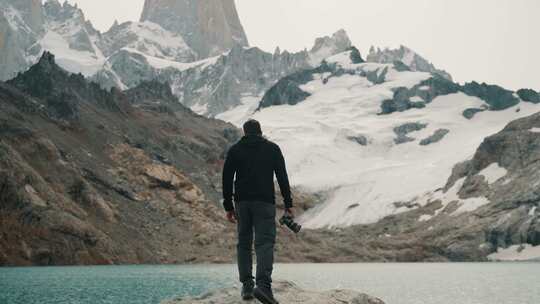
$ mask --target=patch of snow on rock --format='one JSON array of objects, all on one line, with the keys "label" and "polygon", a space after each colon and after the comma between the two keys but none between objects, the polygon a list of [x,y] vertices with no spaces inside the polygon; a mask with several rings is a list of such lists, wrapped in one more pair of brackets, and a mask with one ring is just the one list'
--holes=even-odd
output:
[{"label": "patch of snow on rock", "polygon": [[241,104],[225,112],[218,114],[215,118],[229,122],[235,125],[240,128],[249,118],[255,111],[258,108],[260,100],[262,99],[262,96],[244,96],[241,100]]},{"label": "patch of snow on rock", "polygon": [[212,64],[217,59],[213,57],[199,61],[187,63],[177,62],[177,61],[160,58],[148,55],[135,49],[126,47],[126,48],[121,49],[131,53],[138,54],[145,57],[148,63],[153,67],[157,69],[161,69],[172,68],[182,71],[192,68],[199,67],[203,68],[207,65]]},{"label": "patch of snow on rock", "polygon": [[497,181],[507,175],[508,171],[505,168],[501,167],[496,163],[492,163],[487,167],[477,174],[484,176],[489,185]]},{"label": "patch of snow on rock", "polygon": [[431,219],[432,217],[433,219],[433,215],[425,214],[424,214],[420,216],[418,220],[422,222],[423,221],[427,221]]},{"label": "patch of snow on rock", "polygon": [[43,49],[52,53],[55,55],[58,65],[67,70],[73,73],[80,73],[88,77],[93,75],[101,69],[105,62],[105,58],[97,55],[88,51],[81,51],[71,48],[68,41],[63,36],[53,30],[47,32],[40,42]]},{"label": "patch of snow on rock", "polygon": [[478,197],[463,199],[460,198],[458,194],[459,191],[462,187],[465,180],[465,177],[455,182],[455,183],[446,193],[442,191],[438,191],[434,193],[428,194],[418,201],[421,205],[425,205],[432,201],[440,200],[443,206],[435,212],[435,216],[439,214],[449,203],[453,202],[457,202],[459,205],[457,209],[451,215],[458,215],[465,212],[470,212],[475,210],[482,206],[491,203],[486,197]]},{"label": "patch of snow on rock", "polygon": [[507,248],[499,248],[496,253],[488,255],[488,259],[494,261],[540,261],[540,246],[533,246],[529,244],[522,245],[514,245]]}]

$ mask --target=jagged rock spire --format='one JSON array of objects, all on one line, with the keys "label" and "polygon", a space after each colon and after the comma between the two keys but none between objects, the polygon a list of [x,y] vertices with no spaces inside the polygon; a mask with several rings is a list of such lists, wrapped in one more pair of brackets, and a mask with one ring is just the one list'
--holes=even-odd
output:
[{"label": "jagged rock spire", "polygon": [[158,24],[170,31],[180,34],[192,49],[196,51],[201,58],[212,56],[222,53],[230,49],[236,44],[243,46],[248,46],[248,40],[245,33],[237,12],[234,0],[146,0],[141,18],[141,21],[150,21]]},{"label": "jagged rock spire", "polygon": [[347,50],[353,45],[348,35],[344,29],[340,29],[331,36],[327,36],[321,37],[316,39],[313,47],[310,51],[310,56],[313,66],[317,66],[322,60],[328,57],[339,53]]}]

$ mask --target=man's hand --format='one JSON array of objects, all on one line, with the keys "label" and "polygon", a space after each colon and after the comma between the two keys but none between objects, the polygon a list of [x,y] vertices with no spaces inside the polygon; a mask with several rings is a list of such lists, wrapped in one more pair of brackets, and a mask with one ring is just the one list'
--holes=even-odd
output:
[{"label": "man's hand", "polygon": [[295,216],[292,208],[286,208],[284,212],[284,216],[289,216],[287,217],[295,218]]},{"label": "man's hand", "polygon": [[237,220],[236,215],[234,211],[228,211],[226,214],[227,221],[228,221],[233,224],[237,222]]}]

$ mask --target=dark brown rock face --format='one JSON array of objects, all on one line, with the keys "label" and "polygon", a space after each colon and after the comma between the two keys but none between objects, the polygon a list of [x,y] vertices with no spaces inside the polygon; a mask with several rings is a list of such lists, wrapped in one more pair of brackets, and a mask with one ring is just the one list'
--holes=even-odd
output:
[{"label": "dark brown rock face", "polygon": [[199,240],[195,236],[199,230],[210,236],[226,228],[223,223],[215,223],[220,212],[217,187],[222,159],[227,147],[238,136],[235,128],[228,124],[196,115],[173,100],[169,89],[164,85],[152,83],[142,85],[146,94],[137,93],[137,88],[126,94],[116,91],[106,92],[78,75],[70,75],[56,66],[53,54],[46,53],[37,65],[8,83],[0,83],[0,262],[4,265],[41,265],[182,262],[192,257]]}]

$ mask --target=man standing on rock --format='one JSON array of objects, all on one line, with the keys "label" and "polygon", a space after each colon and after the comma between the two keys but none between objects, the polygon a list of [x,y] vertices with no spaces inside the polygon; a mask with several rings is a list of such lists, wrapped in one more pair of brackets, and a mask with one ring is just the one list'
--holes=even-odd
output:
[{"label": "man standing on rock", "polygon": [[[274,299],[271,284],[274,256],[274,247],[276,236],[276,225],[275,221],[276,211],[274,192],[274,173],[275,173],[284,201],[286,215],[293,217],[291,193],[284,158],[278,145],[264,138],[262,134],[260,123],[255,120],[248,120],[243,127],[245,136],[237,143],[231,147],[227,155],[223,171],[223,187],[224,207],[227,212],[227,220],[233,223],[237,222],[238,232],[237,257],[240,280],[243,285],[241,296],[245,300],[249,300],[255,297],[264,304],[277,304],[278,302]],[[252,252],[253,234],[255,234],[255,249],[257,262],[256,277],[256,289],[252,274]],[[233,204],[233,192],[234,196],[235,206]]]}]

